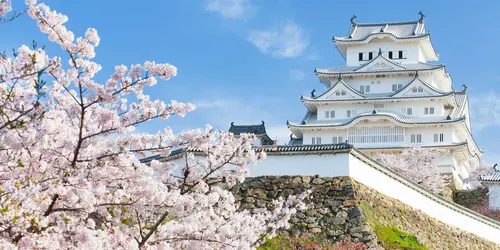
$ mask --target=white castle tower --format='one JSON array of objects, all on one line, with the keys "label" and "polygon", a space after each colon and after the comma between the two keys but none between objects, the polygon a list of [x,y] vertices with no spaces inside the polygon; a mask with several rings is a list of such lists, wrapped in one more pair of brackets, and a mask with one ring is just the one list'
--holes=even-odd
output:
[{"label": "white castle tower", "polygon": [[455,91],[452,87],[452,80],[442,64],[434,64],[428,63],[439,59],[425,26],[424,15],[420,12],[420,19],[416,21],[369,24],[359,24],[354,21],[356,16],[352,17],[349,33],[344,37],[334,37],[333,41],[347,65],[328,69],[316,69],[315,72],[319,79],[326,87],[326,91],[315,95],[314,89],[310,97],[300,97],[307,110],[304,119],[297,123],[287,122],[288,127],[296,138],[291,138],[290,144],[334,144],[346,141],[369,155],[378,152],[395,152],[409,146],[432,147],[450,149],[452,153],[441,158],[439,163],[442,173],[452,173],[460,186],[461,181],[468,176],[468,167],[479,162],[479,158],[482,152],[475,143],[471,131],[468,102],[465,84],[462,91]]}]

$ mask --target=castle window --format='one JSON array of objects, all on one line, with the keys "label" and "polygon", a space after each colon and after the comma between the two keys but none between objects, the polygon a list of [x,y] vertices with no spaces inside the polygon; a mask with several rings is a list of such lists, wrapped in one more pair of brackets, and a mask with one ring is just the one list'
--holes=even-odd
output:
[{"label": "castle window", "polygon": [[364,93],[366,92],[370,92],[370,86],[368,85],[361,85],[360,88],[360,92]]},{"label": "castle window", "polygon": [[331,111],[330,112],[330,118],[335,118],[335,111],[333,110]]},{"label": "castle window", "polygon": [[389,51],[388,55],[389,59],[392,59],[393,57],[393,52],[391,51]]},{"label": "castle window", "polygon": [[416,90],[420,93],[423,92],[423,88],[421,87],[420,87]]},{"label": "castle window", "polygon": [[329,111],[325,111],[325,118],[329,118],[330,112]]},{"label": "castle window", "polygon": [[356,110],[347,110],[346,115],[348,117],[356,116],[357,112]]},{"label": "castle window", "polygon": [[337,137],[335,136],[333,137],[332,138],[332,144],[343,143],[344,141],[342,136]]},{"label": "castle window", "polygon": [[412,134],[410,138],[411,143],[420,143],[422,142],[421,138],[421,134]]},{"label": "castle window", "polygon": [[403,51],[399,51],[398,56],[399,56],[398,59],[403,59]]},{"label": "castle window", "polygon": [[359,61],[363,61],[363,53],[360,52],[359,55]]},{"label": "castle window", "polygon": [[368,55],[368,60],[372,60],[373,58],[373,52],[369,52]]},{"label": "castle window", "polygon": [[425,115],[430,114],[434,114],[435,112],[435,111],[434,107],[426,108],[428,107],[424,108],[424,114],[427,114]]},{"label": "castle window", "polygon": [[381,143],[404,142],[405,138],[404,133],[404,128],[396,126],[384,126],[380,127],[353,127],[349,128],[348,133],[348,139],[350,143]]},{"label": "castle window", "polygon": [[401,84],[393,84],[392,86],[392,90],[395,91],[397,91],[403,87],[403,85]]},{"label": "castle window", "polygon": [[413,108],[402,108],[402,113],[408,115],[412,115],[413,114],[412,109]]},{"label": "castle window", "polygon": [[384,108],[384,104],[374,104],[374,109],[379,110],[379,109],[383,109]]},{"label": "castle window", "polygon": [[444,137],[443,133],[439,134],[434,134],[434,142],[442,142],[444,141]]}]

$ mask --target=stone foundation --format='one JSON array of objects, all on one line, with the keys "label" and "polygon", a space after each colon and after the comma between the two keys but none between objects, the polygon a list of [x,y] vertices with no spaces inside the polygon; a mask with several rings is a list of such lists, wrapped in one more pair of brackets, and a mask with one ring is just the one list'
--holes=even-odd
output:
[{"label": "stone foundation", "polygon": [[[309,189],[313,192],[306,202],[309,206],[307,210],[299,212],[291,220],[291,228],[280,233],[281,235],[298,237],[305,234],[311,236],[321,238],[331,242],[337,242],[346,239],[356,242],[363,242],[373,249],[378,249],[382,246],[387,249],[404,249],[403,244],[417,244],[415,249],[500,249],[500,246],[469,233],[450,226],[428,216],[397,200],[388,197],[353,180],[349,177],[288,176],[265,176],[261,177],[248,178],[245,182],[234,187],[233,191],[243,210],[265,207],[274,199],[291,195],[297,195]],[[397,240],[387,237],[387,231],[396,232],[401,238]],[[416,243],[411,243],[408,238],[412,239]],[[400,243],[402,248],[397,248]]]}]

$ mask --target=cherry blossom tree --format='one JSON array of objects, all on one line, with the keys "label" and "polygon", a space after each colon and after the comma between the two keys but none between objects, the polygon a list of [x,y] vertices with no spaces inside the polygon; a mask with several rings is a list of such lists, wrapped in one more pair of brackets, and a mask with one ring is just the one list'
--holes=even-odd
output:
[{"label": "cherry blossom tree", "polygon": [[[258,210],[253,213],[239,210],[232,193],[216,184],[222,183],[229,187],[244,180],[248,173],[247,166],[265,157],[265,152],[251,148],[255,135],[246,134],[236,137],[232,133],[218,132],[208,125],[204,130],[192,130],[175,135],[169,127],[155,134],[135,133],[135,127],[154,119],[167,119],[174,115],[182,117],[195,108],[192,104],[173,101],[169,103],[151,99],[142,90],[176,76],[177,70],[173,65],[149,61],[131,66],[119,65],[104,84],[93,79],[102,68],[93,59],[100,39],[96,30],[89,28],[82,37],[77,37],[64,26],[67,17],[34,0],[26,0],[26,12],[37,24],[41,32],[48,35],[49,40],[60,46],[67,61],[61,57],[51,57],[36,45],[19,47],[13,55],[2,54],[0,60],[0,245],[6,249],[250,249],[261,243],[263,238],[273,236],[278,228],[288,227],[288,220],[302,204],[305,194],[274,201],[268,209]],[[185,163],[181,165],[153,160],[148,166],[137,159],[147,153],[167,155],[177,148],[184,148]],[[0,0],[0,18],[12,10],[10,0]],[[204,157],[194,157],[193,151],[201,153]]]},{"label": "cherry blossom tree", "polygon": [[414,182],[423,186],[432,192],[438,194],[442,192],[445,182],[440,173],[438,166],[438,159],[447,152],[441,149],[434,149],[414,147],[412,148],[405,149],[399,154],[379,154],[374,156],[374,159],[390,169]]}]

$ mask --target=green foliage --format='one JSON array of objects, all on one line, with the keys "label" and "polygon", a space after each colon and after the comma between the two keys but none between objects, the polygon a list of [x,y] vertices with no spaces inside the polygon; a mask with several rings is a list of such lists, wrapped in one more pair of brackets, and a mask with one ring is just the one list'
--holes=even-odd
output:
[{"label": "green foliage", "polygon": [[379,222],[379,218],[383,217],[385,221],[390,221],[391,217],[390,215],[381,214],[373,210],[369,205],[362,201],[360,205],[368,221],[374,230],[379,242],[386,249],[396,249],[419,250],[428,250],[427,247],[419,243],[414,235],[401,231],[397,227],[384,225]]},{"label": "green foliage", "polygon": [[337,242],[336,244],[331,243],[316,237],[311,237],[304,235],[300,237],[285,237],[277,236],[271,239],[266,239],[265,243],[257,248],[257,250],[294,250],[298,249],[305,250],[363,250],[369,248],[363,243],[359,242],[355,243],[348,241]]},{"label": "green foliage", "polygon": [[397,228],[389,227],[378,224],[375,227],[375,233],[377,234],[378,240],[382,242],[382,246],[387,249],[399,249],[399,248],[403,249],[428,250],[428,248],[418,243],[418,242],[415,236],[399,230]]},{"label": "green foliage", "polygon": [[318,238],[305,236],[299,237],[285,237],[277,236],[271,239],[266,239],[265,243],[257,248],[257,250],[293,250],[297,249],[312,250],[334,250],[333,245],[326,243]]}]

